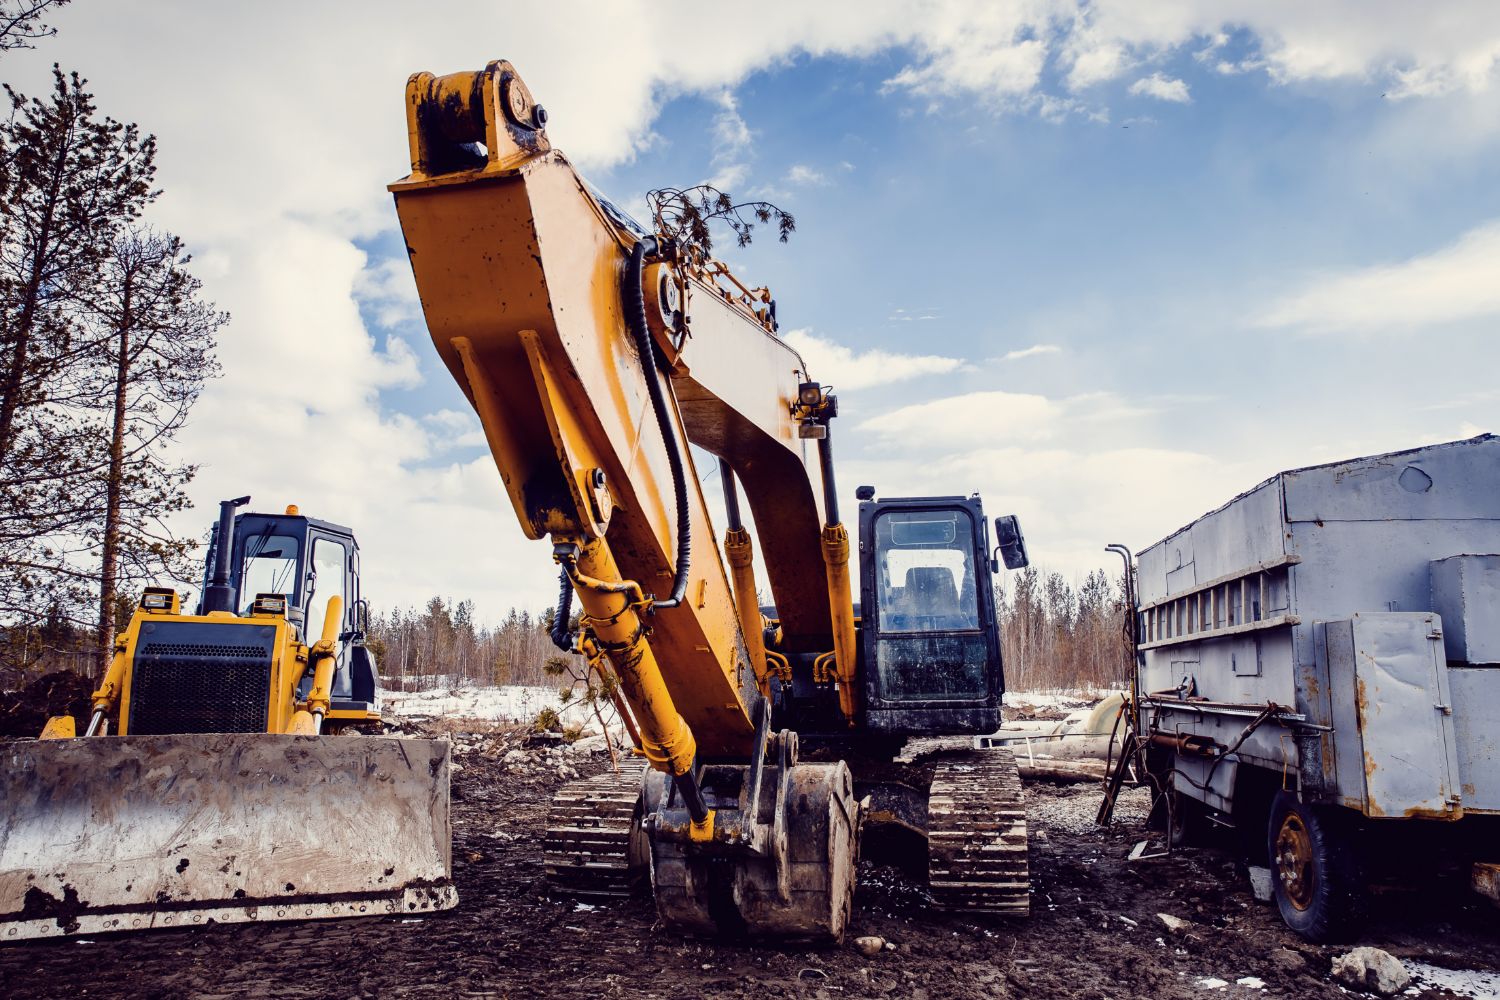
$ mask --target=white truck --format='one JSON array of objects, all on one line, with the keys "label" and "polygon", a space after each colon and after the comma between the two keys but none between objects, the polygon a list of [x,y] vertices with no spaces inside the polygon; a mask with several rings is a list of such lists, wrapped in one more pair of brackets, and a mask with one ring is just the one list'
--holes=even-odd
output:
[{"label": "white truck", "polygon": [[1460,869],[1478,892],[1500,896],[1500,731],[1500,438],[1488,436],[1282,472],[1142,551],[1136,561],[1138,663],[1141,725],[1148,770],[1169,803],[1173,837],[1183,840],[1208,821],[1235,828],[1253,864],[1270,868],[1275,899],[1285,923],[1312,941],[1338,938],[1358,923],[1368,881],[1397,867],[1411,878],[1420,862]]}]

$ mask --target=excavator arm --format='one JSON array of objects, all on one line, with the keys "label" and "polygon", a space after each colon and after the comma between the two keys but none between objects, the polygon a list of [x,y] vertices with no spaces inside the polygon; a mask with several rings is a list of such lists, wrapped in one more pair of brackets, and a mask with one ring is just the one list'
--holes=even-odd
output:
[{"label": "excavator arm", "polygon": [[[737,479],[756,524],[776,526],[761,541],[785,650],[823,653],[850,724],[854,717],[855,640],[846,532],[838,520],[827,425],[837,405],[808,374],[801,356],[777,336],[770,296],[743,288],[718,264],[677,243],[643,234],[592,190],[545,135],[546,116],[508,62],[496,61],[480,72],[411,76],[406,94],[412,173],[391,186],[433,344],[479,416],[517,520],[528,538],[550,540],[564,579],[583,609],[576,649],[605,658],[618,679],[644,755],[659,775],[652,825],[659,908],[678,924],[710,926],[706,861],[726,853],[745,859],[733,877],[741,918],[773,934],[840,936],[852,891],[855,808],[845,765],[797,765],[794,738],[777,741],[769,731],[765,653],[747,532],[738,515]],[[720,457],[731,514],[727,567],[712,533],[689,442]],[[807,918],[792,858],[808,839],[819,842],[802,883],[820,883]],[[787,792],[795,787],[812,814],[787,848]],[[763,890],[782,902],[763,914],[745,901]]]},{"label": "excavator arm", "polygon": [[[809,382],[804,361],[750,306],[690,268],[675,266],[654,238],[635,234],[546,141],[529,94],[508,63],[496,62],[480,73],[412,76],[407,95],[413,173],[392,187],[433,343],[478,414],[521,528],[532,538],[550,537],[564,566],[577,565],[576,590],[594,624],[631,607],[650,614],[647,649],[672,703],[709,757],[749,755],[757,676],[740,632],[733,592],[686,443],[692,442],[719,456],[741,483],[755,523],[778,525],[761,545],[787,648],[800,651],[833,649],[832,605],[822,547],[824,496],[815,439],[801,437],[809,423],[798,390]],[[469,163],[441,145],[461,146],[485,142],[484,164],[446,171],[435,165]],[[637,583],[640,596],[608,595],[589,580]],[[686,594],[669,603],[675,575],[686,567]],[[638,714],[653,714],[642,698],[630,698]],[[643,354],[639,327],[650,331],[649,354]],[[680,477],[686,490],[681,507],[673,483]],[[653,412],[653,395],[664,404],[661,420]],[[672,313],[686,314],[674,331]]]}]

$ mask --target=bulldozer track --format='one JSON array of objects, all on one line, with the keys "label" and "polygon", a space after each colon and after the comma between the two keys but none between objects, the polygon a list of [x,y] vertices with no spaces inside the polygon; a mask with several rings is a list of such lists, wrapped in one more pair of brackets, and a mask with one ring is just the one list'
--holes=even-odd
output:
[{"label": "bulldozer track", "polygon": [[544,864],[549,883],[560,894],[585,899],[621,898],[631,895],[644,872],[638,846],[633,857],[632,837],[639,834],[638,804],[645,767],[640,761],[626,761],[620,769],[563,785],[551,800],[544,842]]},{"label": "bulldozer track", "polygon": [[928,820],[929,850],[929,892],[934,902],[943,909],[1025,916],[1029,914],[1029,868],[1024,797],[1014,756],[1009,749],[986,749],[945,756],[937,764],[930,790]]}]

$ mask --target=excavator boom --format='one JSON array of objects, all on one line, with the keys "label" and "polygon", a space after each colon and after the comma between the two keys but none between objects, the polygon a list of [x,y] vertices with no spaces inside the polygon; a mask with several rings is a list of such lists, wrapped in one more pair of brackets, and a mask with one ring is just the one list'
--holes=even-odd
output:
[{"label": "excavator boom", "polygon": [[[390,185],[433,344],[479,417],[508,498],[526,537],[549,540],[562,585],[554,640],[618,683],[637,748],[651,768],[632,807],[626,778],[563,792],[549,832],[547,860],[554,877],[595,888],[620,886],[635,828],[648,841],[657,908],[665,922],[680,929],[828,940],[841,938],[851,905],[860,810],[850,766],[834,752],[817,763],[799,762],[799,738],[778,714],[802,699],[822,707],[838,741],[864,741],[876,719],[889,729],[956,717],[967,727],[998,724],[999,663],[988,577],[976,587],[985,532],[976,497],[886,503],[875,514],[881,544],[910,547],[896,562],[907,576],[887,589],[921,605],[967,601],[969,613],[922,616],[966,632],[960,637],[898,634],[876,647],[883,670],[863,673],[850,567],[851,536],[840,520],[830,434],[838,403],[777,332],[775,303],[765,289],[750,289],[662,218],[648,234],[593,191],[546,136],[546,115],[509,63],[497,60],[478,72],[413,75],[405,90],[411,173]],[[729,517],[722,550],[714,537],[690,443],[717,457]],[[907,663],[937,680],[904,687],[933,693],[925,704],[873,711]],[[753,543],[740,511],[740,490],[757,528],[776,618],[770,622],[759,607]],[[944,650],[959,650],[971,663],[946,664]],[[991,844],[993,825],[964,841]],[[569,619],[575,597],[583,612],[574,632]]]}]

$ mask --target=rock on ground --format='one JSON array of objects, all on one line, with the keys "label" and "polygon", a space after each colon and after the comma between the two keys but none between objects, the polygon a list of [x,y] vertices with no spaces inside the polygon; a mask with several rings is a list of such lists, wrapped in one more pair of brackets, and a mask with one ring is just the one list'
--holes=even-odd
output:
[{"label": "rock on ground", "polygon": [[1384,996],[1391,996],[1403,990],[1410,983],[1410,976],[1399,960],[1384,950],[1372,947],[1358,947],[1347,953],[1335,957],[1332,966],[1332,973],[1335,978],[1348,985]]}]

